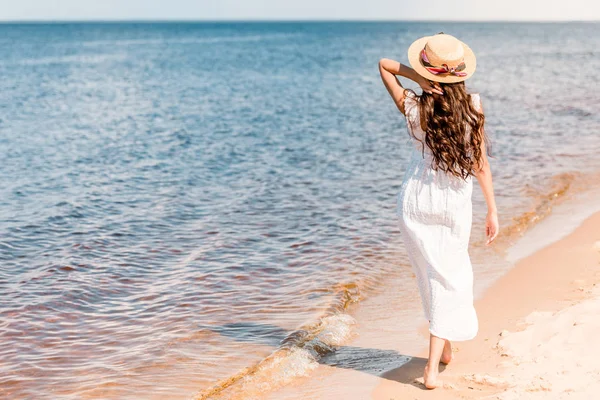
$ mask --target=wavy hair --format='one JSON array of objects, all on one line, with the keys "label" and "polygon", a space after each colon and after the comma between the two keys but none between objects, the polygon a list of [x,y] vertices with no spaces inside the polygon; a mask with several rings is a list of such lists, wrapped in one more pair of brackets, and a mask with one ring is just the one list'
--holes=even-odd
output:
[{"label": "wavy hair", "polygon": [[432,168],[436,170],[440,170],[465,180],[483,167],[484,163],[481,145],[485,142],[488,155],[491,155],[489,140],[484,129],[485,118],[484,114],[476,109],[466,89],[464,82],[456,83],[438,83],[444,93],[443,95],[424,93],[420,96],[416,95],[420,120],[420,125],[424,134],[423,139],[415,137],[423,146],[423,152],[426,145],[431,151],[433,157]]}]

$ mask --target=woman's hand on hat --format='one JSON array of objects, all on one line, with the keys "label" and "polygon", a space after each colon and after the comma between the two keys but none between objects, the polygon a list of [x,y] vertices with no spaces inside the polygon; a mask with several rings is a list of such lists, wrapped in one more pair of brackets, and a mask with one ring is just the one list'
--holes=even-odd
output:
[{"label": "woman's hand on hat", "polygon": [[423,77],[419,76],[419,78],[417,82],[424,92],[431,94],[435,93],[440,95],[444,94],[442,89],[441,88],[437,83],[429,81],[429,80]]}]

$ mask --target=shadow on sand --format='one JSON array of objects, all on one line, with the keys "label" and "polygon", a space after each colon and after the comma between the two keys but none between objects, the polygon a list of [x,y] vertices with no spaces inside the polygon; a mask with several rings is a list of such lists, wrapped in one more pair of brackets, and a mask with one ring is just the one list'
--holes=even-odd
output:
[{"label": "shadow on sand", "polygon": [[[414,386],[426,390],[425,386],[415,380],[423,376],[423,370],[427,361],[425,358],[405,355],[393,350],[347,346],[336,346],[335,350],[321,356],[317,361],[321,364],[339,368],[350,369],[366,373],[385,379]],[[235,323],[211,328],[212,331],[237,341],[270,345],[276,349],[288,335],[284,329],[273,325],[256,323]],[[445,369],[445,365],[440,363],[440,373]]]},{"label": "shadow on sand", "polygon": [[[423,384],[417,382],[416,379],[422,377],[424,368],[427,362],[426,358],[405,355],[393,350],[388,350],[347,346],[339,346],[337,350],[322,357],[318,362],[322,364],[347,369],[351,369],[376,376],[385,379],[411,385],[426,390]],[[446,365],[440,364],[440,372],[444,371]]]}]

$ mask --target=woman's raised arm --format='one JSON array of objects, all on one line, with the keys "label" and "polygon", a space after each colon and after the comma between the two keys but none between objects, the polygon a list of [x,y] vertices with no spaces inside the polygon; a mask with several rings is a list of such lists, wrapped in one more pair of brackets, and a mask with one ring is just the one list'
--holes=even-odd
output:
[{"label": "woman's raised arm", "polygon": [[429,93],[434,93],[443,94],[443,91],[437,86],[415,72],[412,68],[400,63],[397,61],[385,58],[382,58],[379,62],[379,71],[383,82],[394,102],[400,111],[400,112],[404,114],[404,107],[405,89],[395,75],[399,75],[412,80],[420,85],[423,90]]}]

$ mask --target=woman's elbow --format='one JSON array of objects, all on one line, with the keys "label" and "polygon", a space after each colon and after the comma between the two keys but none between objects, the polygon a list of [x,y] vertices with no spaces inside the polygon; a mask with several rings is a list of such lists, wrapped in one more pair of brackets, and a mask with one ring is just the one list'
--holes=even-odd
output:
[{"label": "woman's elbow", "polygon": [[479,164],[475,170],[475,176],[478,178],[484,177],[488,175],[491,175],[491,171],[489,163],[486,159],[480,164]]},{"label": "woman's elbow", "polygon": [[386,58],[381,58],[378,63],[379,69],[386,69],[386,65],[390,63],[389,62],[390,60]]}]

